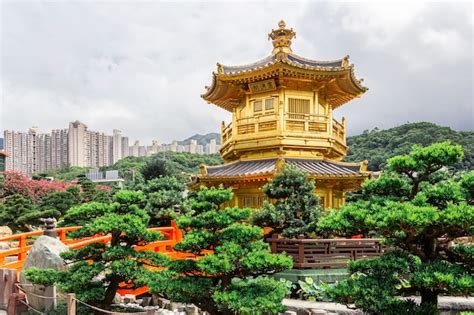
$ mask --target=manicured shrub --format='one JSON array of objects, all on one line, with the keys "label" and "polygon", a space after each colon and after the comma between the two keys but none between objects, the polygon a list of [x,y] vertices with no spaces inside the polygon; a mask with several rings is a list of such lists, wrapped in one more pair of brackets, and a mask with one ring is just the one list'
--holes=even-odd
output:
[{"label": "manicured shrub", "polygon": [[[439,294],[472,295],[474,291],[473,262],[473,245],[452,245],[453,240],[459,237],[474,235],[474,208],[472,204],[472,194],[474,190],[473,171],[458,177],[449,172],[449,167],[459,161],[463,155],[461,147],[444,142],[425,147],[414,146],[408,155],[394,157],[388,160],[385,172],[377,179],[367,181],[363,186],[361,197],[357,202],[350,203],[338,210],[333,210],[319,221],[319,229],[341,236],[348,236],[360,233],[367,235],[371,233],[384,238],[388,246],[393,250],[376,259],[356,261],[350,264],[351,276],[334,287],[329,291],[337,302],[348,304],[354,304],[370,314],[437,314],[437,298]],[[402,301],[397,295],[421,294],[421,305],[417,305],[412,301]]]},{"label": "manicured shrub", "polygon": [[280,233],[285,237],[296,237],[301,234],[307,234],[316,231],[316,223],[322,211],[319,201],[319,197],[314,192],[315,186],[314,181],[308,181],[307,175],[295,166],[286,164],[281,171],[276,175],[274,179],[264,186],[263,191],[272,202],[266,202],[262,209],[257,210],[252,219],[253,223],[262,227],[268,227],[272,228],[272,233]]},{"label": "manicured shrub", "polygon": [[152,292],[177,302],[192,303],[211,314],[276,314],[285,310],[281,303],[287,291],[285,284],[266,276],[292,267],[292,259],[284,254],[271,254],[268,245],[264,242],[262,229],[247,223],[251,213],[250,209],[229,208],[221,209],[222,204],[232,199],[232,193],[229,189],[203,188],[201,190],[191,193],[186,203],[191,212],[177,219],[178,226],[187,231],[183,241],[174,247],[179,252],[196,255],[198,259],[185,259],[169,260],[162,271],[155,272],[149,282]]}]

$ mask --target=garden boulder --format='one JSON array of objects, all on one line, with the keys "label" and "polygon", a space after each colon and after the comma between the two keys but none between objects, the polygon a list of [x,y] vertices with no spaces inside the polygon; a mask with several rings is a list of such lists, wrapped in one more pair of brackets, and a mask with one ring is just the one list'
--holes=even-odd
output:
[{"label": "garden boulder", "polygon": [[[20,284],[24,289],[28,299],[29,304],[34,308],[41,311],[51,309],[55,304],[55,287],[47,287],[40,285],[34,285],[24,277],[24,273],[28,268],[35,267],[39,269],[52,269],[60,271],[66,270],[66,264],[59,254],[70,249],[60,241],[58,239],[47,236],[40,236],[35,242],[29,252],[20,274]],[[47,298],[42,298],[38,296],[44,296]]]}]

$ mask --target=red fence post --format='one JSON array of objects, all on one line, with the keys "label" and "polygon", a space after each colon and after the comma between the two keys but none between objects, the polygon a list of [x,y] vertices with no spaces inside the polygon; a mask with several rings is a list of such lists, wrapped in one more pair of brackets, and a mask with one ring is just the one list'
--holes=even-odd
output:
[{"label": "red fence post", "polygon": [[26,247],[26,236],[22,235],[21,235],[19,239],[19,242],[18,247],[20,250],[20,252],[18,254],[18,261],[22,261],[25,257],[26,253],[23,252],[25,247]]},{"label": "red fence post", "polygon": [[171,225],[174,229],[174,240],[178,243],[182,241],[182,231],[180,230],[174,220],[173,222],[172,220]]}]

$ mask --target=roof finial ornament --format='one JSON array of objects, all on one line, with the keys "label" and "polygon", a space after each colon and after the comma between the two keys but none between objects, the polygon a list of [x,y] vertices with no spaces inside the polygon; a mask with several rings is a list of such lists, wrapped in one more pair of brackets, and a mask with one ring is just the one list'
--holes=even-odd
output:
[{"label": "roof finial ornament", "polygon": [[278,24],[279,29],[273,30],[268,34],[269,38],[273,40],[272,41],[274,48],[272,53],[275,54],[280,53],[278,52],[291,53],[292,52],[291,47],[291,41],[295,36],[296,34],[291,27],[291,29],[287,29],[284,20],[280,20]]}]

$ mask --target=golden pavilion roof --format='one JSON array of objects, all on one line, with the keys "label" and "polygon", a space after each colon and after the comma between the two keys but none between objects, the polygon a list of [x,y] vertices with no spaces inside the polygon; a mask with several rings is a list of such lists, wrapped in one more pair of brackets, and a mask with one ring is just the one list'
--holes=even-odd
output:
[{"label": "golden pavilion roof", "polygon": [[337,60],[327,61],[321,61],[308,59],[293,53],[291,47],[291,39],[296,35],[292,29],[287,29],[285,23],[281,21],[277,30],[272,30],[268,37],[273,41],[274,48],[271,55],[253,63],[237,66],[228,66],[217,63],[217,72],[213,72],[211,85],[206,90],[202,98],[229,111],[238,106],[243,95],[248,92],[248,84],[265,80],[274,79],[277,86],[286,86],[292,82],[304,83],[308,89],[322,89],[328,101],[335,108],[340,106],[361,95],[369,89],[361,85],[363,80],[356,79],[354,72],[354,65],[349,63],[349,56]]}]

